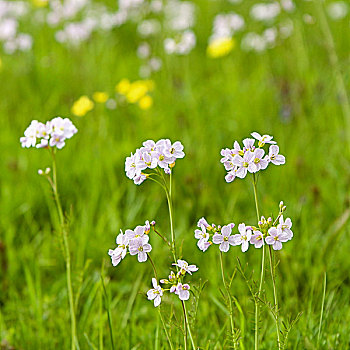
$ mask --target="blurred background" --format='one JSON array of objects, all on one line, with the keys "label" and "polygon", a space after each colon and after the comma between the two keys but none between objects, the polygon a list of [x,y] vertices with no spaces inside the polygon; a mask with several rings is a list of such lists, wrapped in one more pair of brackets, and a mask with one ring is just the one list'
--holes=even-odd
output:
[{"label": "blurred background", "polygon": [[[168,348],[152,302],[147,301],[145,293],[151,286],[152,268],[129,257],[114,269],[106,252],[114,246],[117,233],[155,219],[160,232],[170,235],[166,199],[161,188],[147,181],[138,187],[124,175],[125,158],[146,140],[165,138],[184,143],[186,158],[178,161],[174,170],[175,229],[183,257],[201,268],[190,280],[195,286],[207,281],[198,304],[189,306],[192,313],[198,313],[193,329],[200,346],[207,349],[225,349],[222,328],[226,319],[225,307],[219,290],[222,286],[217,249],[211,248],[204,254],[197,248],[194,233],[198,219],[203,216],[217,224],[238,223],[257,224],[252,185],[249,178],[228,184],[223,180],[226,173],[220,161],[220,150],[246,138],[253,131],[273,135],[286,159],[284,167],[270,167],[259,176],[258,191],[261,212],[266,216],[278,214],[278,204],[282,199],[287,207],[286,216],[292,218],[294,237],[279,254],[278,285],[282,319],[286,322],[302,310],[303,315],[290,334],[288,349],[349,349],[350,343],[349,214],[349,179],[350,111],[349,102],[350,6],[348,1],[330,1],[150,0],[55,0],[1,1],[0,6],[0,265],[0,349],[68,349],[70,332],[64,261],[58,240],[56,213],[50,188],[36,170],[51,166],[49,155],[44,150],[22,149],[19,140],[32,119],[47,122],[55,116],[69,117],[80,130],[57,155],[59,192],[70,226],[74,290],[79,297],[76,303],[80,349],[111,348],[99,275],[103,267],[109,297],[117,349],[147,349]],[[237,272],[231,289],[244,309],[246,321],[245,343],[248,350],[253,346],[253,304],[245,280]],[[225,256],[227,271],[234,272],[238,257],[249,274],[257,281],[261,252],[252,248],[243,255],[238,248],[232,248]],[[153,258],[161,275],[166,278],[172,259],[156,236],[151,236]],[[262,349],[274,349],[275,331],[272,316],[265,310],[262,315],[261,333],[264,338]],[[327,278],[322,327],[318,337],[325,272]],[[272,299],[270,279],[266,277],[265,292]],[[175,339],[178,333],[175,319],[172,327]],[[239,315],[235,310],[235,319],[239,325]],[[173,304],[170,297],[164,305]]]}]

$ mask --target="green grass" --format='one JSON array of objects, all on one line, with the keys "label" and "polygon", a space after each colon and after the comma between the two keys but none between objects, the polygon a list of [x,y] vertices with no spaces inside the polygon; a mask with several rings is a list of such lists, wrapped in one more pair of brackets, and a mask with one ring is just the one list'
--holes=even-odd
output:
[{"label": "green grass", "polygon": [[[37,175],[37,169],[50,166],[50,156],[43,150],[27,150],[20,147],[19,138],[32,119],[46,121],[56,115],[69,116],[80,130],[57,156],[59,189],[64,209],[69,218],[74,292],[76,297],[77,325],[80,349],[111,349],[108,309],[111,317],[115,349],[167,349],[167,343],[157,311],[144,295],[151,286],[152,269],[150,264],[139,264],[130,256],[114,269],[106,253],[114,244],[119,229],[132,228],[148,219],[155,219],[160,230],[170,236],[165,196],[159,187],[148,181],[137,187],[124,175],[124,159],[145,140],[166,137],[183,142],[187,157],[178,161],[174,171],[175,229],[183,257],[201,267],[191,279],[192,284],[208,281],[200,297],[196,323],[193,327],[194,338],[203,349],[222,349],[224,344],[227,313],[219,288],[223,290],[217,249],[212,248],[204,254],[197,249],[193,233],[198,219],[203,216],[214,223],[243,222],[254,224],[256,219],[252,184],[248,179],[227,185],[224,180],[225,171],[219,161],[221,148],[230,147],[234,140],[241,140],[253,131],[273,134],[288,162],[282,167],[271,167],[259,176],[258,191],[261,213],[266,216],[276,213],[280,199],[287,205],[287,215],[292,218],[294,237],[278,255],[277,284],[282,319],[286,321],[301,312],[302,316],[289,335],[288,349],[348,349],[350,344],[349,325],[350,320],[349,239],[349,140],[334,69],[329,63],[327,47],[316,9],[312,3],[304,3],[293,14],[294,34],[281,45],[262,54],[244,53],[238,46],[229,56],[216,60],[206,58],[205,51],[212,20],[197,24],[198,46],[186,57],[167,57],[161,50],[161,38],[154,39],[163,60],[163,69],[155,75],[154,106],[148,111],[142,111],[136,106],[121,106],[112,112],[99,105],[83,118],[70,116],[70,107],[79,96],[99,91],[113,92],[115,84],[123,78],[137,79],[139,62],[135,55],[137,37],[131,24],[107,34],[96,34],[78,49],[68,49],[55,42],[52,33],[33,25],[35,45],[31,53],[8,56],[2,54],[0,116],[0,338],[5,349],[67,349],[70,345],[70,327],[64,263],[57,232],[59,228],[52,195],[44,179]],[[246,326],[244,342],[246,349],[253,349],[254,304],[241,274],[237,272],[231,289],[244,311]],[[345,38],[349,31],[347,20],[330,23],[342,77],[349,92],[349,45]],[[260,251],[251,249],[243,255],[236,247],[223,257],[227,271],[231,273],[236,269],[238,256],[248,274],[258,281],[260,266]],[[182,325],[180,304],[169,296],[162,305],[162,312],[167,323],[173,302],[175,317],[169,330],[175,344],[182,344],[182,336],[176,326]],[[265,307],[261,316],[262,349],[274,349],[276,336],[273,318]],[[157,237],[153,236],[151,241],[159,275],[166,277],[172,260]],[[209,19],[221,9],[230,9],[221,2],[198,2],[200,14]],[[269,300],[273,301],[271,281],[267,272],[264,286]],[[316,18],[316,24],[306,25],[302,19],[304,11]],[[240,314],[235,307],[234,318],[236,325],[240,324]],[[281,110],[290,110],[288,118],[282,117]],[[105,293],[101,281],[101,264],[104,275]],[[188,302],[188,308],[193,311],[194,304]]]}]

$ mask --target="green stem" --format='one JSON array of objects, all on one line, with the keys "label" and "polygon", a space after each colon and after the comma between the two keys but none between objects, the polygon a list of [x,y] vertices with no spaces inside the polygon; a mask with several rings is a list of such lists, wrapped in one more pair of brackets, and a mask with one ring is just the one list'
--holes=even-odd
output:
[{"label": "green stem", "polygon": [[171,350],[173,350],[174,349],[171,339],[169,335],[166,327],[165,322],[161,313],[160,307],[160,305],[158,309],[161,320],[163,327],[164,331],[165,331],[168,342]]},{"label": "green stem", "polygon": [[[163,327],[165,333],[171,350],[173,350],[173,345],[171,341],[171,339],[169,335],[166,327],[165,322],[162,315],[159,306],[158,311],[159,309],[159,313]],[[157,280],[158,283],[158,278],[156,268],[154,263],[150,255],[150,254],[147,253],[148,257],[153,269],[155,277]]]},{"label": "green stem", "polygon": [[[166,183],[166,180],[163,174],[163,178],[165,187],[165,191],[167,199],[168,206],[169,212],[170,225],[171,233],[171,240],[172,252],[175,264],[177,262],[176,251],[175,237],[173,221],[173,216],[172,195],[172,178],[170,173],[170,180],[169,189]],[[197,349],[194,342],[188,319],[186,308],[184,301],[182,301],[182,303],[184,314],[184,319],[186,331],[185,332],[185,349],[187,349],[187,329],[192,345],[193,349],[195,350]]]},{"label": "green stem", "polygon": [[[232,303],[232,299],[230,293],[229,287],[227,283],[226,282],[224,270],[223,259],[222,255],[223,255],[221,250],[220,253],[220,261],[221,271],[223,283],[227,293],[227,296],[229,301],[228,306],[229,304],[229,312],[230,316],[231,332],[233,338],[235,333],[233,316]],[[234,344],[234,345],[236,349],[236,344]]]},{"label": "green stem", "polygon": [[68,233],[66,228],[64,216],[58,192],[57,185],[57,176],[56,163],[55,152],[56,151],[52,150],[53,168],[53,172],[52,187],[55,201],[59,217],[61,233],[64,247],[64,254],[66,266],[66,274],[69,303],[71,323],[71,349],[75,350],[76,346],[78,342],[76,335],[76,319],[75,314],[73,293],[71,277],[71,271],[70,252],[68,236]]},{"label": "green stem", "polygon": [[275,279],[275,269],[272,257],[272,250],[270,245],[269,247],[269,253],[270,267],[271,275],[273,286],[274,300],[275,308],[275,312],[276,316],[275,317],[276,329],[277,335],[278,349],[281,349],[280,334],[279,320],[279,316],[278,303],[276,286]]},{"label": "green stem", "polygon": [[155,277],[157,281],[158,284],[158,278],[156,268],[152,259],[149,253],[147,253],[148,257],[153,269]]},{"label": "green stem", "polygon": [[185,331],[184,338],[184,346],[185,350],[187,350],[187,315],[184,302],[185,301],[181,300],[183,310],[184,318],[184,333]]},{"label": "green stem", "polygon": [[[254,338],[255,350],[258,350],[259,340],[259,300],[261,293],[263,281],[264,274],[265,258],[265,245],[263,245],[262,250],[261,270],[260,275],[260,279],[258,293],[256,297],[254,298],[255,306],[255,336]],[[260,216],[259,209],[257,193],[257,181],[255,173],[253,173],[253,181],[254,195],[256,210],[258,222],[260,220]]]}]

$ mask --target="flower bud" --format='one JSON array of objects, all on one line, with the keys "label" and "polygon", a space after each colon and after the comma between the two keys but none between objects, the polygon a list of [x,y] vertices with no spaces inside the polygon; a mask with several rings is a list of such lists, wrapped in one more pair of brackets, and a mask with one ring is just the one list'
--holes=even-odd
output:
[{"label": "flower bud", "polygon": [[154,220],[152,221],[151,221],[150,225],[153,226],[157,225],[156,224],[156,221]]},{"label": "flower bud", "polygon": [[282,212],[284,212],[286,210],[286,206],[283,206],[282,208]]},{"label": "flower bud", "polygon": [[284,205],[283,201],[281,201],[280,200],[279,207],[281,210]]},{"label": "flower bud", "polygon": [[51,171],[51,170],[48,166],[45,170],[45,174],[48,175]]},{"label": "flower bud", "polygon": [[39,169],[38,172],[39,175],[43,175],[44,173],[42,169]]}]

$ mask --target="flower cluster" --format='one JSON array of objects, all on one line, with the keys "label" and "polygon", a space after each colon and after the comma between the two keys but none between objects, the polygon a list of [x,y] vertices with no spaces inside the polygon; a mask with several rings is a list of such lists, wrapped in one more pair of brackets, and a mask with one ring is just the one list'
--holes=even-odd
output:
[{"label": "flower cluster", "polygon": [[221,252],[228,252],[231,246],[236,246],[240,245],[242,252],[246,252],[251,244],[256,248],[261,248],[265,243],[272,246],[274,250],[282,250],[282,244],[292,239],[293,237],[292,226],[292,222],[290,218],[284,220],[283,213],[286,208],[281,201],[279,215],[274,222],[270,216],[267,220],[262,216],[257,227],[253,226],[247,226],[246,224],[242,223],[238,225],[238,233],[234,234],[232,231],[236,225],[233,223],[223,226],[213,224],[209,225],[205,218],[201,218],[196,225],[201,229],[195,229],[195,238],[198,239],[197,246],[204,252],[213,244],[218,244]]},{"label": "flower cluster", "polygon": [[154,169],[155,171],[159,171],[158,167],[163,169],[166,174],[170,174],[172,169],[175,165],[176,159],[185,157],[185,153],[183,152],[184,146],[178,141],[173,143],[168,139],[162,139],[156,142],[152,140],[143,141],[143,147],[136,150],[135,154],[131,154],[131,156],[126,158],[125,165],[125,171],[128,178],[133,180],[135,184],[140,184],[148,178],[152,174],[147,174],[143,171],[147,169]]},{"label": "flower cluster", "polygon": [[77,134],[77,129],[71,121],[71,120],[67,118],[56,117],[45,124],[38,121],[34,119],[24,133],[24,137],[21,137],[20,140],[22,147],[26,147],[28,148],[32,147],[41,148],[52,147],[56,146],[58,149],[62,149],[65,145],[65,140],[71,138],[76,132]]},{"label": "flower cluster", "polygon": [[152,250],[152,246],[148,243],[149,241],[149,234],[151,226],[155,226],[153,221],[150,225],[149,221],[146,221],[144,226],[138,226],[133,230],[127,229],[124,234],[121,230],[120,233],[116,238],[117,248],[109,250],[108,254],[110,255],[113,266],[117,266],[121,261],[121,260],[125,258],[126,254],[137,255],[139,262],[143,262],[147,261],[148,253]]},{"label": "flower cluster", "polygon": [[[253,138],[247,138],[243,140],[243,149],[237,141],[234,142],[233,149],[226,148],[221,150],[222,157],[221,161],[228,172],[225,178],[226,182],[232,182],[236,177],[243,178],[249,173],[254,173],[266,169],[269,164],[280,165],[285,164],[285,157],[279,153],[279,148],[271,135],[265,135],[261,136],[257,131],[252,133]],[[263,148],[266,144],[271,144],[268,154],[265,155],[265,152]],[[255,146],[255,141],[258,140],[258,147]]]},{"label": "flower cluster", "polygon": [[172,265],[177,267],[178,271],[175,275],[175,271],[171,271],[167,279],[161,279],[159,283],[166,285],[170,287],[165,289],[158,285],[157,280],[153,277],[152,282],[153,288],[148,291],[147,294],[148,299],[154,301],[154,306],[156,307],[160,305],[162,296],[165,291],[176,294],[180,300],[185,301],[189,299],[190,295],[190,285],[187,283],[183,283],[183,280],[187,272],[192,276],[192,272],[198,271],[198,267],[195,265],[190,265],[184,260],[179,260]]}]

